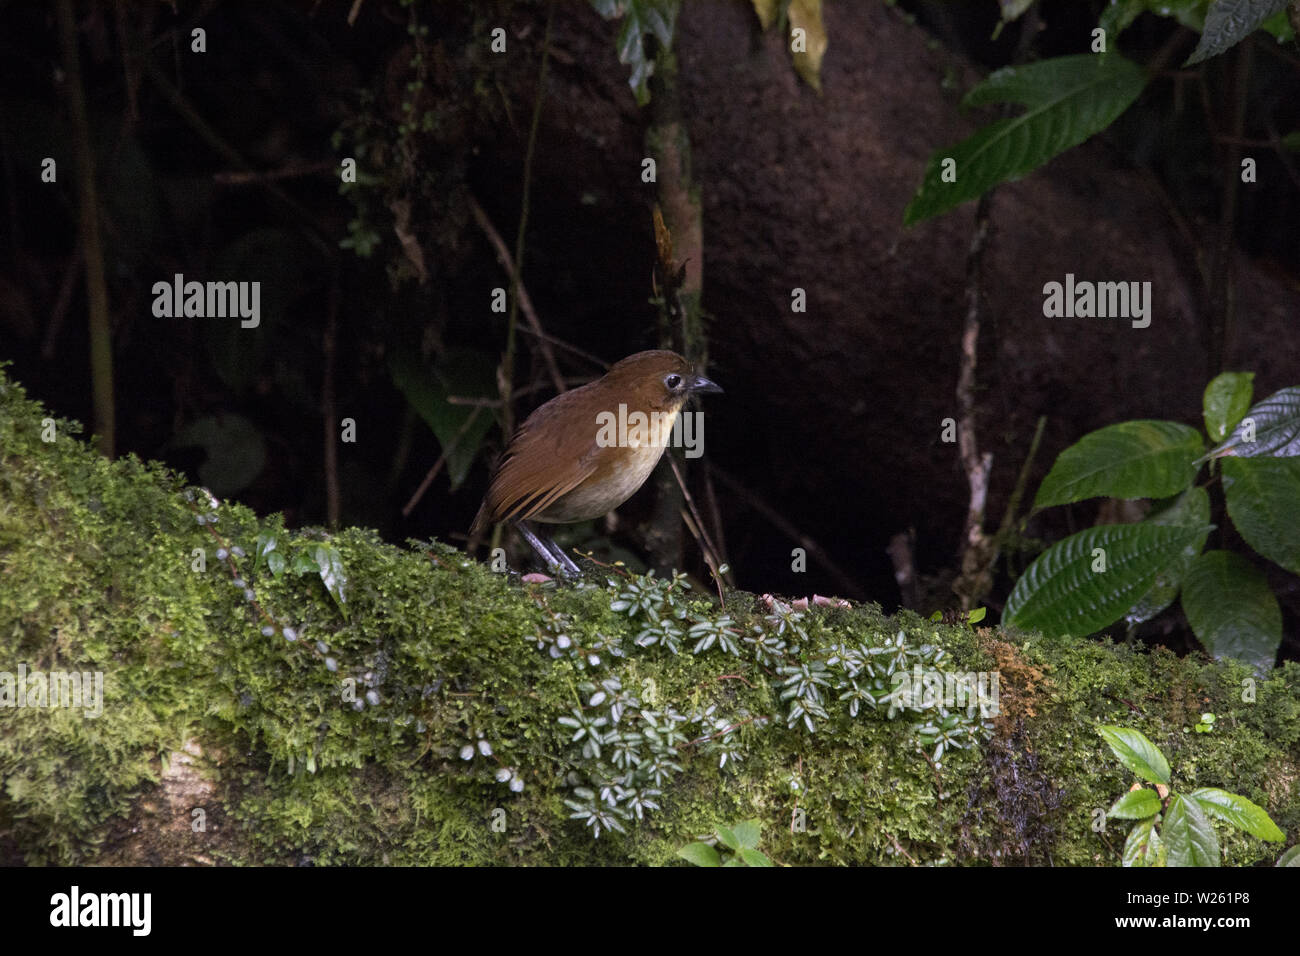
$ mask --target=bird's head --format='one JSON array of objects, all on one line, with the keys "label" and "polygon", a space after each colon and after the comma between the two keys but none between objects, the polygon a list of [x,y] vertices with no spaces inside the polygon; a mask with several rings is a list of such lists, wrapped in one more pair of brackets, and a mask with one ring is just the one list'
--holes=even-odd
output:
[{"label": "bird's head", "polygon": [[633,399],[629,404],[648,410],[676,410],[693,394],[723,391],[717,384],[694,371],[686,359],[674,352],[666,350],[652,350],[634,354],[614,364],[599,382],[612,395],[625,395]]}]

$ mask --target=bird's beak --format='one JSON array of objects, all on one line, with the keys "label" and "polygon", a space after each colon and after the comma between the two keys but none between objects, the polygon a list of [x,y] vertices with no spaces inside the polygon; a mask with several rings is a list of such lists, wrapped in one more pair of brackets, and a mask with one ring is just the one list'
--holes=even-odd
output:
[{"label": "bird's beak", "polygon": [[691,393],[722,393],[723,389],[711,380],[702,376],[696,376],[690,388]]}]

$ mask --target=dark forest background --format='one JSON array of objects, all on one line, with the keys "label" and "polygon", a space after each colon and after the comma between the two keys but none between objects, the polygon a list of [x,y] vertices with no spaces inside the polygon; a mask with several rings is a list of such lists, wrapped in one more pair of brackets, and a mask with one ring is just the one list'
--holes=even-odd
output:
[{"label": "dark forest background", "polygon": [[[507,315],[492,310],[492,290],[511,285],[488,233],[515,251],[527,165],[531,179],[522,280],[569,386],[661,338],[654,295],[656,187],[640,178],[648,131],[663,103],[638,104],[618,54],[619,29],[585,2],[0,3],[0,359],[36,398],[93,429],[106,412],[95,396],[87,254],[101,262],[112,372],[113,452],[161,460],[261,513],[283,512],[290,525],[373,525],[389,540],[436,537],[462,546],[504,438],[497,374],[507,339]],[[954,417],[974,204],[905,230],[902,216],[932,152],[998,114],[960,111],[959,97],[987,72],[1008,63],[1084,51],[1104,2],[1045,2],[996,33],[997,2],[828,2],[820,93],[800,80],[780,33],[765,30],[744,0],[687,0],[676,27],[673,101],[688,134],[702,217],[702,294],[708,374],[727,390],[707,401],[705,457],[688,463],[689,485],[738,585],[758,592],[839,594],[927,612],[952,608],[969,492],[955,445],[941,441],[942,420]],[[1174,20],[1143,14],[1123,36],[1124,54],[1141,63],[1179,52],[1114,127],[990,199],[976,406],[983,449],[994,455],[987,516],[996,528],[1027,459],[1039,417],[1047,421],[1027,478],[1030,498],[1058,453],[1090,430],[1130,418],[1164,418],[1199,426],[1204,384],[1223,369],[1255,372],[1256,397],[1300,382],[1300,153],[1300,53],[1264,35],[1195,68],[1178,68],[1197,36]],[[1066,276],[1153,282],[1152,326],[1042,316],[1042,285]],[[236,320],[155,318],[152,286],[179,273],[189,280],[262,281],[262,325],[245,331]],[[985,603],[997,611],[1019,573],[1045,544],[1098,521],[1098,503],[1085,502],[1018,521]],[[561,541],[639,565],[663,483],[654,482],[609,520],[569,530]],[[520,331],[513,373],[515,422],[555,392],[540,339]],[[91,251],[80,231],[79,135],[70,86],[82,89],[102,242]],[[1300,658],[1300,594],[1295,577],[1270,566],[1268,579],[1284,611],[1283,657]],[[1243,148],[1258,161],[1258,177],[1225,216],[1224,170]],[[1137,637],[1187,651],[1196,643],[1176,609],[1139,629]],[[691,535],[683,532],[679,566],[709,576]],[[70,14],[80,77],[71,77],[60,11]],[[445,464],[408,514],[403,509],[442,455]],[[895,578],[900,547],[917,574],[903,589]],[[791,548],[811,545],[806,572],[792,572]],[[340,419],[355,420],[356,442],[338,442]],[[357,160],[357,183],[340,182],[343,159]],[[807,290],[807,312],[790,310],[794,287]],[[56,182],[40,178],[46,157],[57,161]],[[491,51],[494,29],[505,29],[506,52]]]}]

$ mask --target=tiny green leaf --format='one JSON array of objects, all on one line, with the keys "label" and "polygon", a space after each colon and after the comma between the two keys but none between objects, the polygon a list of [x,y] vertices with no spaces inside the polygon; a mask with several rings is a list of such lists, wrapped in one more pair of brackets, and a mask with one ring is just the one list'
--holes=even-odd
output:
[{"label": "tiny green leaf", "polygon": [[284,572],[286,563],[283,554],[276,552],[268,554],[266,563],[268,568],[274,577],[279,578]]},{"label": "tiny green leaf", "polygon": [[314,549],[313,557],[318,568],[321,579],[328,592],[346,617],[347,612],[345,588],[348,583],[341,556],[336,548],[319,545]]},{"label": "tiny green leaf", "polygon": [[1253,372],[1224,372],[1217,376],[1207,385],[1203,397],[1203,416],[1210,439],[1214,442],[1222,442],[1248,410],[1253,393]]},{"label": "tiny green leaf", "polygon": [[754,867],[771,867],[774,865],[769,858],[758,850],[748,847],[742,847],[738,852],[739,857],[747,866]]},{"label": "tiny green leaf", "polygon": [[258,534],[254,552],[254,563],[253,572],[256,573],[265,558],[271,554],[277,548],[277,539],[273,532],[263,531]]}]

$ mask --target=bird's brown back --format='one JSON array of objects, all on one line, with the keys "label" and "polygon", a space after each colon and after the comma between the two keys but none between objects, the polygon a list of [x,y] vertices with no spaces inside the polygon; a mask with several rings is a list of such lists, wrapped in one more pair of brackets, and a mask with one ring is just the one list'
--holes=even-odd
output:
[{"label": "bird's brown back", "polygon": [[634,354],[615,364],[602,378],[551,399],[528,417],[511,440],[470,530],[475,535],[494,522],[534,518],[588,480],[602,481],[630,455],[639,454],[635,449],[598,445],[598,415],[603,411],[617,415],[620,402],[628,405],[628,411],[675,412],[682,400],[669,394],[662,384],[662,377],[674,371],[689,375],[689,363],[672,351],[655,350]]}]

